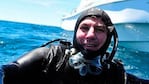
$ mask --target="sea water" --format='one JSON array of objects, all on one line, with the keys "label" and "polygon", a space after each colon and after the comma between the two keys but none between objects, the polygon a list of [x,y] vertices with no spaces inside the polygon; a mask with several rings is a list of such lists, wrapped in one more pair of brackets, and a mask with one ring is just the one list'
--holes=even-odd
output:
[{"label": "sea water", "polygon": [[[24,54],[34,49],[39,47],[43,44],[51,40],[53,40],[59,38],[67,39],[67,40],[72,42],[73,35],[73,31],[68,31],[61,28],[60,27],[52,26],[38,25],[34,24],[22,23],[6,21],[0,21],[0,66],[4,64],[6,64],[15,60]],[[125,68],[128,73],[131,73],[141,78],[148,79],[149,79],[149,62],[148,58],[149,54],[148,52],[143,52],[134,50],[130,48],[128,49],[124,47],[119,46],[115,57],[113,58],[117,58],[122,60]]]}]

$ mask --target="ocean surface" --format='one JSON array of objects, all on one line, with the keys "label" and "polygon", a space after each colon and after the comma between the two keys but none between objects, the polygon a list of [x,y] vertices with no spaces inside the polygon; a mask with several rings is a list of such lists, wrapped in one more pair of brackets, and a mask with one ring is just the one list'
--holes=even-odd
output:
[{"label": "ocean surface", "polygon": [[[29,52],[29,51],[39,47],[43,44],[51,40],[53,40],[59,38],[67,39],[67,40],[72,42],[73,34],[73,33],[74,32],[65,30],[59,27],[53,26],[49,26],[33,24],[23,23],[14,22],[6,21],[0,21],[0,66],[4,64],[6,64],[13,61],[24,54],[25,53]],[[123,61],[125,68],[128,73],[131,73],[141,78],[148,79],[149,79],[149,53],[137,51],[130,48],[129,49],[119,46],[115,58],[121,59]]]}]

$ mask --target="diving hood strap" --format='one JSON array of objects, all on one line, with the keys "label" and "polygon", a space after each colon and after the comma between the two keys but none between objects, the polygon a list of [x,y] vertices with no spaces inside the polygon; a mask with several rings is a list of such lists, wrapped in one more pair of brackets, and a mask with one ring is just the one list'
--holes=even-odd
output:
[{"label": "diving hood strap", "polygon": [[[110,54],[110,56],[106,59],[109,61],[111,61],[113,58],[117,50],[118,44],[118,35],[114,26],[110,26],[110,28],[109,28],[111,33],[113,37],[114,43],[112,51]],[[112,28],[111,29],[111,27],[112,27]]]}]

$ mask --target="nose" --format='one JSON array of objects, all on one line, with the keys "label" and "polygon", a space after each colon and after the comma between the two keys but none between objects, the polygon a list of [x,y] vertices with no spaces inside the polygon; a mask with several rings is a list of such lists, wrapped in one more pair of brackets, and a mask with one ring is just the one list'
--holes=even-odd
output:
[{"label": "nose", "polygon": [[90,27],[90,28],[87,33],[86,37],[88,38],[95,37],[95,31],[94,27]]}]

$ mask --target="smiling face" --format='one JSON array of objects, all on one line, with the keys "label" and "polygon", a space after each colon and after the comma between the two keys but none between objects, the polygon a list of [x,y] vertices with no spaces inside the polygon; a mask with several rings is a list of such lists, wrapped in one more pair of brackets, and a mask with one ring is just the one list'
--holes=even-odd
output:
[{"label": "smiling face", "polygon": [[83,48],[87,50],[96,51],[100,49],[104,44],[107,38],[107,31],[106,27],[104,23],[101,19],[102,18],[92,17],[86,17],[79,25],[78,29],[76,33],[76,39],[79,44],[82,45]]}]

